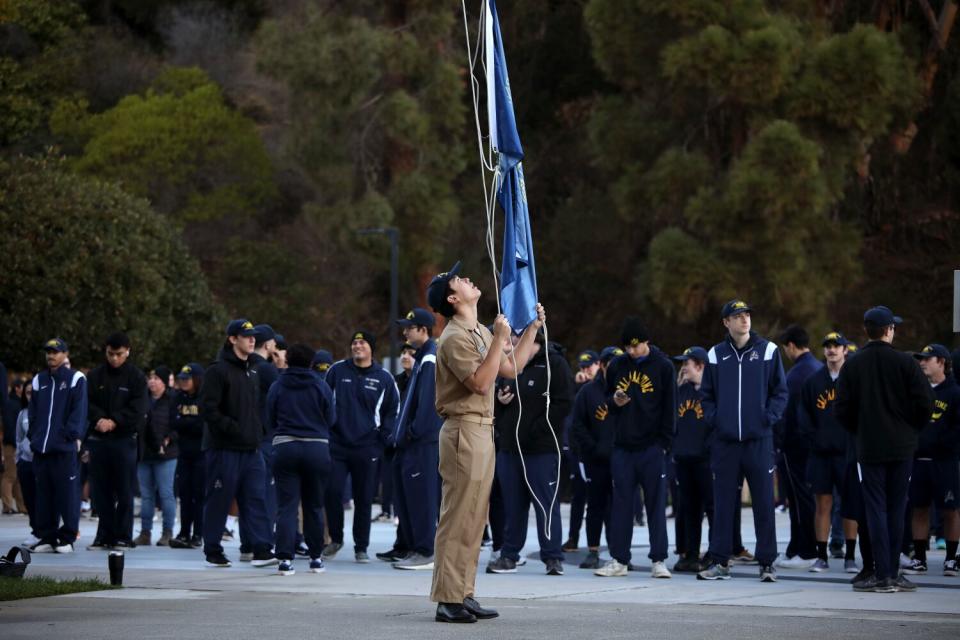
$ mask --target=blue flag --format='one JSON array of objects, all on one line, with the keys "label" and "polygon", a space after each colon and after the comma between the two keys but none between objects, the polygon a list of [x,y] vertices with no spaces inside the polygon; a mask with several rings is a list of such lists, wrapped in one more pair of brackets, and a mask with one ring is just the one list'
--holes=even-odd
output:
[{"label": "blue flag", "polygon": [[487,91],[489,127],[494,146],[498,154],[500,178],[497,197],[504,212],[504,239],[500,291],[502,310],[515,332],[522,332],[536,317],[536,305],[538,301],[533,245],[522,165],[523,153],[516,124],[506,62],[496,8],[495,0],[488,0],[488,13],[486,21]]}]

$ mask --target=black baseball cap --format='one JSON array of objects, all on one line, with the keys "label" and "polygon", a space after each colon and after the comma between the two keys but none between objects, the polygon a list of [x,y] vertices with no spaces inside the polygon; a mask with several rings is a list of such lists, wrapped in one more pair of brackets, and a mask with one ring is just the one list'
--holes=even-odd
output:
[{"label": "black baseball cap", "polygon": [[329,351],[321,349],[316,351],[311,363],[311,368],[321,373],[326,372],[334,362],[332,355]]},{"label": "black baseball cap", "polygon": [[732,315],[739,313],[752,311],[751,307],[744,301],[739,299],[735,299],[729,301],[723,305],[721,313],[721,319],[725,319]]},{"label": "black baseball cap", "polygon": [[435,317],[433,313],[425,309],[417,307],[408,312],[405,318],[395,320],[396,324],[402,327],[416,326],[433,327],[435,324]]},{"label": "black baseball cap", "polygon": [[682,354],[673,357],[673,360],[682,362],[691,359],[697,360],[698,362],[705,363],[708,361],[708,356],[707,351],[702,347],[698,346],[694,346],[684,350]]},{"label": "black baseball cap", "polygon": [[181,368],[176,377],[181,380],[191,378],[197,376],[203,376],[205,370],[201,364],[194,362],[190,362]]},{"label": "black baseball cap", "polygon": [[429,284],[427,290],[427,300],[430,306],[437,312],[446,317],[452,317],[454,314],[454,310],[451,304],[447,300],[446,292],[448,283],[452,278],[458,276],[461,268],[461,264],[458,260],[448,271],[440,273],[433,278]]},{"label": "black baseball cap", "polygon": [[825,335],[822,341],[821,345],[826,346],[829,344],[834,344],[845,347],[850,344],[848,339],[840,332],[832,331]]},{"label": "black baseball cap", "polygon": [[242,318],[233,320],[227,325],[226,332],[227,337],[228,336],[256,337],[257,333],[255,326],[248,320]]},{"label": "black baseball cap", "polygon": [[60,352],[69,352],[69,345],[61,338],[57,337],[49,340],[44,343],[43,350],[49,352],[49,351]]},{"label": "black baseball cap", "polygon": [[586,350],[578,354],[577,363],[580,368],[588,367],[599,362],[600,358],[599,354],[595,351],[591,350]]},{"label": "black baseball cap", "polygon": [[940,358],[947,360],[951,360],[951,353],[944,345],[936,343],[932,343],[925,346],[920,351],[913,354],[913,357],[917,359]]},{"label": "black baseball cap", "polygon": [[865,324],[870,324],[881,327],[892,325],[897,325],[902,323],[902,318],[895,315],[888,307],[880,305],[867,310],[864,315],[863,319]]},{"label": "black baseball cap", "polygon": [[608,346],[601,350],[599,358],[600,362],[605,364],[615,357],[623,355],[624,351],[620,347],[616,346]]}]

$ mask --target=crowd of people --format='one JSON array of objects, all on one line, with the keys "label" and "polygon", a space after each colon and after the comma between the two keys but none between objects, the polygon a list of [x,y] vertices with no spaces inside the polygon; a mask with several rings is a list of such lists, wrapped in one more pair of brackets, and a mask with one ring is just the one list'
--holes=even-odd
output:
[{"label": "crowd of people", "polygon": [[[480,512],[485,537],[493,547],[487,573],[512,574],[523,564],[530,508],[535,511],[540,557],[548,576],[563,575],[565,554],[578,551],[585,523],[586,554],[579,566],[601,577],[626,576],[631,571],[633,528],[640,521],[648,526],[652,578],[688,571],[703,580],[729,580],[732,564],[756,564],[762,581],[776,581],[777,568],[821,572],[837,557],[859,591],[908,591],[917,588],[905,575],[925,574],[931,534],[947,551],[942,574],[957,577],[960,530],[960,392],[954,368],[960,355],[935,342],[909,354],[890,348],[900,319],[885,307],[870,308],[864,316],[866,343],[861,349],[837,330],[822,337],[820,362],[804,329],[792,324],[773,342],[752,331],[750,305],[733,299],[720,312],[725,338],[709,349],[694,345],[673,358],[659,349],[639,318],[627,318],[616,345],[577,353],[572,368],[562,347],[536,332],[529,346],[515,335],[495,348],[524,349],[525,363],[514,377],[496,377],[493,416],[495,468],[489,502]],[[213,363],[190,362],[174,371],[160,364],[143,371],[130,362],[132,342],[123,332],[105,338],[103,363],[85,373],[70,367],[68,342],[58,337],[44,342],[45,366],[32,377],[12,376],[5,394],[2,497],[4,513],[28,513],[33,552],[69,554],[77,541],[81,511],[96,513],[97,533],[86,549],[131,549],[143,544],[202,550],[208,567],[230,567],[222,542],[239,532],[239,560],[291,575],[298,555],[306,558],[308,570],[319,574],[344,545],[345,504],[353,503],[353,551],[356,562],[369,563],[371,521],[396,519],[394,546],[374,555],[401,570],[434,570],[441,506],[441,430],[445,413],[438,396],[436,314],[417,307],[397,321],[403,330],[402,372],[394,376],[375,361],[376,333],[360,329],[352,334],[347,357],[336,362],[331,352],[287,342],[268,325],[233,319]],[[742,545],[740,517],[746,482],[758,544],[753,554]],[[775,521],[777,493],[790,512],[790,541],[778,555]],[[668,569],[668,503],[675,518],[674,547],[680,559]],[[561,484],[571,496],[566,537],[558,497]],[[134,536],[135,500],[140,495],[140,528]],[[379,492],[382,514],[373,519],[372,507]],[[601,561],[601,539],[605,536],[610,558]],[[155,539],[152,525],[159,509],[161,532]],[[785,374],[780,351],[794,363]]]}]

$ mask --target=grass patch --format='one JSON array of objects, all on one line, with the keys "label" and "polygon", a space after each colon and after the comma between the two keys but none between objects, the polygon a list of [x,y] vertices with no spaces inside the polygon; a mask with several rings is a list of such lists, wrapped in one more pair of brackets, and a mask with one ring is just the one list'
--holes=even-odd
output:
[{"label": "grass patch", "polygon": [[43,597],[82,592],[120,588],[103,581],[98,578],[86,579],[57,580],[53,578],[42,576],[37,576],[21,578],[0,577],[0,601],[8,601],[28,598]]}]

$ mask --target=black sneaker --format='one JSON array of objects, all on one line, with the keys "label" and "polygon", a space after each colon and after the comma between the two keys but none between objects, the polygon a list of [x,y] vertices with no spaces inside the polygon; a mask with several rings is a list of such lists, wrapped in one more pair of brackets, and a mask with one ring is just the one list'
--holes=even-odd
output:
[{"label": "black sneaker", "polygon": [[378,552],[374,554],[378,559],[387,562],[398,562],[407,558],[410,554],[410,552],[399,550],[395,548],[391,548],[390,550],[383,552]]},{"label": "black sneaker", "polygon": [[910,575],[926,575],[928,571],[927,562],[914,558],[908,566],[902,567],[902,573]]},{"label": "black sneaker", "polygon": [[301,542],[295,549],[295,555],[303,557],[310,557],[310,553],[309,549],[305,543]]},{"label": "black sneaker", "polygon": [[279,561],[272,552],[266,551],[268,552],[254,552],[252,561],[251,562],[252,566],[257,567],[264,567],[278,564]]},{"label": "black sneaker", "polygon": [[838,541],[830,542],[829,551],[832,558],[839,559],[844,558],[844,543]]},{"label": "black sneaker", "polygon": [[855,584],[861,582],[874,575],[874,570],[871,568],[865,567],[859,571],[850,581],[851,584]]},{"label": "black sneaker", "polygon": [[879,582],[873,570],[865,570],[860,573],[865,574],[863,578],[853,582],[853,590],[857,592],[873,592],[876,588]]},{"label": "black sneaker", "polygon": [[561,560],[557,559],[550,559],[545,561],[546,569],[546,574],[550,576],[559,576],[564,574],[563,566]]},{"label": "black sneaker", "polygon": [[516,573],[516,563],[514,560],[501,556],[494,561],[488,564],[486,568],[486,573],[497,574]]},{"label": "black sneaker", "polygon": [[113,545],[115,549],[127,549],[127,550],[136,548],[137,545],[131,540],[119,540]]},{"label": "black sneaker", "polygon": [[184,536],[178,536],[170,540],[169,544],[170,548],[181,549],[186,549],[191,548],[189,539]]},{"label": "black sneaker", "polygon": [[227,568],[232,566],[232,564],[222,552],[217,554],[207,555],[205,563],[207,567],[220,568]]},{"label": "black sneaker", "polygon": [[913,592],[917,590],[917,584],[909,580],[906,576],[901,574],[895,581],[896,586],[898,591],[905,592]]},{"label": "black sneaker", "polygon": [[584,569],[598,569],[601,565],[598,551],[589,551],[587,555],[584,560],[580,563],[579,568]]},{"label": "black sneaker", "polygon": [[198,549],[203,547],[203,541],[202,537],[198,535],[194,535],[190,540],[190,547]]},{"label": "black sneaker", "polygon": [[895,593],[898,589],[896,579],[891,578],[887,578],[882,580],[877,580],[873,590],[876,593]]},{"label": "black sneaker", "polygon": [[763,582],[776,582],[777,578],[776,571],[772,565],[763,565],[760,569],[760,580]]}]

